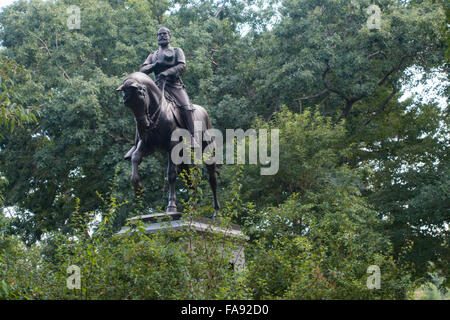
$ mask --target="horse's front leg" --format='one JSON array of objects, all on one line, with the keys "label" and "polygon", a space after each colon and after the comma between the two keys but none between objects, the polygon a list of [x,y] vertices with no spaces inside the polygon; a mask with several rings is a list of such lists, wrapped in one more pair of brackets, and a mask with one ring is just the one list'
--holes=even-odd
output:
[{"label": "horse's front leg", "polygon": [[142,140],[140,140],[137,145],[136,149],[133,153],[131,157],[132,166],[132,170],[131,181],[134,187],[134,189],[136,193],[142,190],[143,188],[140,182],[138,174],[138,167],[141,162],[143,157],[142,146]]},{"label": "horse's front leg", "polygon": [[210,186],[213,194],[214,202],[214,206],[215,212],[214,216],[216,216],[218,211],[220,210],[220,206],[217,194],[217,183],[216,166],[215,164],[211,164],[206,166],[208,171],[209,179]]},{"label": "horse's front leg", "polygon": [[169,156],[167,173],[169,185],[169,195],[168,204],[166,212],[177,212],[175,186],[177,174],[177,168],[175,164],[172,161],[169,152]]}]

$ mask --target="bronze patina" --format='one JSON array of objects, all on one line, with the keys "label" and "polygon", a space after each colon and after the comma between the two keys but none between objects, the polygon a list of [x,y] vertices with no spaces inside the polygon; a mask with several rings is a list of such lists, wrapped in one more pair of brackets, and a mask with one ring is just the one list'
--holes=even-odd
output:
[{"label": "bronze patina", "polygon": [[[179,108],[180,113],[184,127],[189,131],[194,139],[194,124],[192,114],[194,107],[191,103],[182,80],[181,76],[186,69],[186,61],[184,53],[182,49],[177,47],[170,46],[171,33],[168,28],[162,27],[157,31],[157,38],[159,49],[149,54],[149,55],[140,68],[139,71],[147,74],[154,73],[155,82],[158,87],[164,91],[166,99],[171,102]],[[137,145],[138,138],[138,131],[136,131],[135,145],[128,151],[124,158],[125,160],[129,160]]]},{"label": "bronze patina", "polygon": [[[156,151],[168,152],[168,166],[167,173],[169,185],[169,197],[167,212],[177,212],[175,188],[175,184],[178,173],[189,168],[187,163],[175,164],[171,157],[172,150],[182,139],[178,141],[172,141],[172,133],[179,128],[187,128],[193,134],[193,122],[199,122],[203,137],[205,131],[212,128],[211,122],[207,112],[203,107],[191,104],[179,75],[185,70],[184,54],[181,49],[169,47],[170,33],[167,28],[161,28],[158,32],[158,42],[161,48],[149,55],[139,72],[135,72],[128,75],[116,90],[122,91],[124,105],[132,110],[136,123],[136,143],[126,156],[131,159],[132,167],[131,180],[136,192],[142,189],[138,174],[138,167],[144,157],[149,155]],[[216,210],[220,209],[217,193],[217,186],[216,163],[206,164],[214,200],[213,206]],[[203,150],[214,141],[200,141],[200,146]],[[155,72],[155,82],[146,73]]]}]

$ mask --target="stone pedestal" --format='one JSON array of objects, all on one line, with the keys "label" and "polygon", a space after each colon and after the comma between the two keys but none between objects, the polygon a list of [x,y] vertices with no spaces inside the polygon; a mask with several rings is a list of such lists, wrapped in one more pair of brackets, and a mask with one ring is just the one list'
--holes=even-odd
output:
[{"label": "stone pedestal", "polygon": [[[194,230],[200,234],[211,233],[225,235],[233,244],[232,253],[232,257],[229,262],[231,267],[235,270],[241,270],[245,265],[245,258],[244,249],[245,243],[249,238],[243,234],[239,225],[229,223],[226,228],[222,226],[213,219],[204,217],[197,217],[190,219],[182,219],[183,213],[177,212],[171,213],[157,213],[133,217],[128,219],[130,222],[139,220],[143,222],[146,234],[169,230]],[[129,231],[131,227],[123,227],[118,233],[118,235],[122,235]]]}]

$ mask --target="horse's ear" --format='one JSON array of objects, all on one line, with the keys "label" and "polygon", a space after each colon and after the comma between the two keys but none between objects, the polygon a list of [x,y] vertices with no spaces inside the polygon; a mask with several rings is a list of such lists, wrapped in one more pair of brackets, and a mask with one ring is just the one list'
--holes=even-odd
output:
[{"label": "horse's ear", "polygon": [[123,85],[119,86],[116,90],[117,91],[122,91],[123,89]]}]

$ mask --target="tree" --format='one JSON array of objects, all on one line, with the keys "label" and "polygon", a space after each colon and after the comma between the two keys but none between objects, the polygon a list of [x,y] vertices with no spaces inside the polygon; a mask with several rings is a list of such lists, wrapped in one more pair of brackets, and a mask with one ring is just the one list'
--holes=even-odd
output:
[{"label": "tree", "polygon": [[[280,10],[283,19],[274,27],[272,46],[265,53],[260,64],[271,75],[258,90],[256,96],[262,98],[259,102],[268,107],[265,112],[270,112],[269,106],[278,106],[284,103],[294,110],[301,110],[316,103],[322,106],[324,114],[333,116],[338,120],[359,114],[368,117],[383,111],[385,104],[395,97],[400,88],[399,80],[404,76],[404,70],[413,65],[420,66],[428,71],[432,68],[441,66],[445,50],[444,35],[441,31],[441,26],[445,18],[444,12],[440,3],[432,1],[409,2],[385,1],[378,2],[381,12],[381,29],[373,31],[368,30],[366,10],[371,1],[325,1],[293,0],[283,1]],[[367,103],[369,98],[382,95],[377,104]]]},{"label": "tree", "polygon": [[[150,12],[140,10],[139,3],[126,8],[123,1],[102,2],[94,1],[59,1],[55,3],[36,1],[29,2],[19,1],[3,11],[1,37],[4,48],[1,54],[19,60],[29,72],[33,86],[19,92],[26,105],[40,105],[38,124],[27,125],[12,135],[4,133],[1,143],[2,149],[0,162],[5,176],[10,183],[6,189],[7,205],[17,205],[16,231],[22,233],[31,242],[38,241],[43,233],[60,229],[70,232],[68,222],[75,209],[75,199],[80,198],[83,211],[101,207],[100,201],[95,195],[97,191],[105,193],[105,180],[113,177],[116,165],[120,167],[118,179],[122,189],[122,194],[132,198],[128,180],[128,165],[121,160],[123,154],[133,142],[134,124],[132,117],[123,106],[118,95],[114,90],[126,73],[133,71],[141,64],[150,50],[148,35],[154,33]],[[163,202],[160,196],[164,191],[164,165],[156,157],[143,164],[143,171],[149,174],[147,201],[152,202],[155,207]],[[83,22],[79,30],[68,30],[66,23],[68,5],[80,5]],[[127,209],[124,208],[116,228],[120,226],[126,217]]]},{"label": "tree", "polygon": [[412,106],[404,113],[395,108],[388,108],[389,122],[378,123],[377,135],[371,135],[369,129],[365,140],[364,151],[359,151],[361,160],[374,168],[369,180],[372,187],[366,192],[370,200],[378,210],[380,218],[389,222],[386,232],[392,240],[397,254],[407,247],[411,247],[410,253],[402,258],[414,264],[412,271],[416,277],[429,278],[429,262],[432,261],[441,275],[445,275],[448,282],[448,259],[450,254],[448,246],[449,234],[448,228],[450,208],[450,200],[448,195],[449,171],[449,162],[448,120],[444,115],[444,110],[434,104],[424,105],[417,104]]}]

